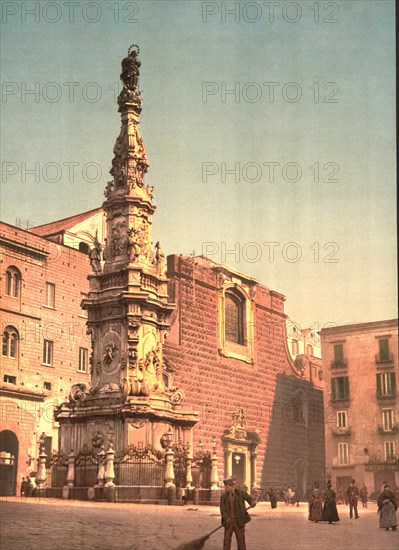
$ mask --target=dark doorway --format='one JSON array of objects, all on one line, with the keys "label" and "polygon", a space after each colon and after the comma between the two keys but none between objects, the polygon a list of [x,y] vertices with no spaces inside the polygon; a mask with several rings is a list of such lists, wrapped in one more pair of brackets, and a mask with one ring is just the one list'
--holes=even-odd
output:
[{"label": "dark doorway", "polygon": [[18,456],[19,444],[17,436],[11,430],[5,430],[0,433],[0,494],[3,496],[16,496],[16,482],[17,474]]},{"label": "dark doorway", "polygon": [[246,455],[242,453],[233,452],[232,457],[232,474],[236,479],[237,484],[241,489],[246,482]]}]

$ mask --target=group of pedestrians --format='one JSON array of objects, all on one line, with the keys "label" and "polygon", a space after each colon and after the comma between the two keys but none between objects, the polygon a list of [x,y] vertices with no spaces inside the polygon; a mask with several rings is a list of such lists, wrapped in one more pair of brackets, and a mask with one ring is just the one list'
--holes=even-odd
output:
[{"label": "group of pedestrians", "polygon": [[[317,523],[324,520],[330,524],[340,521],[337,509],[337,499],[336,494],[332,487],[332,482],[328,479],[327,488],[322,495],[317,482],[314,485],[309,504],[309,510],[308,519]],[[381,528],[397,530],[397,520],[396,516],[397,504],[396,498],[389,485],[385,484],[377,500],[380,523]],[[358,506],[358,499],[361,498],[363,507],[367,507],[367,489],[364,484],[360,493],[353,478],[351,483],[345,492],[345,501],[349,507],[349,518],[359,519]]]},{"label": "group of pedestrians", "polygon": [[326,521],[330,524],[339,521],[339,518],[336,503],[336,496],[335,492],[332,488],[332,484],[331,480],[328,480],[326,489],[322,495],[321,493],[317,481],[314,486],[309,504],[309,512],[308,519],[317,523],[320,521]]}]

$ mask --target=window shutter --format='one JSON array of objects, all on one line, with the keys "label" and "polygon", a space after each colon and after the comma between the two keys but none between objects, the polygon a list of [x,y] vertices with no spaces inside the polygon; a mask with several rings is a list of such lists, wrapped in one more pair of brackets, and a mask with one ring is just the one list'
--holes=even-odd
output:
[{"label": "window shutter", "polygon": [[332,400],[335,401],[337,397],[336,396],[336,380],[334,377],[331,381],[332,393]]},{"label": "window shutter", "polygon": [[344,377],[344,397],[345,399],[349,399],[350,397],[349,378],[349,377]]},{"label": "window shutter", "polygon": [[381,374],[377,374],[376,376],[377,382],[377,396],[381,397],[382,395],[381,378]]},{"label": "window shutter", "polygon": [[391,379],[391,395],[395,395],[396,393],[396,384],[395,373],[391,372],[393,373],[390,373]]}]

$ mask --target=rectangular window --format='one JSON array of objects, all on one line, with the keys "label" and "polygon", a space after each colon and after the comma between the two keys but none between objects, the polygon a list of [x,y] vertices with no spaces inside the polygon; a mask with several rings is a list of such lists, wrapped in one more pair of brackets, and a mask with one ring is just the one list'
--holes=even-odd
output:
[{"label": "rectangular window", "polygon": [[342,429],[347,428],[347,412],[345,411],[338,411],[337,414],[337,427]]},{"label": "rectangular window", "polygon": [[389,340],[387,339],[379,339],[379,361],[383,362],[387,362],[390,360],[389,345]]},{"label": "rectangular window", "polygon": [[383,397],[394,396],[396,392],[395,372],[389,372],[387,373],[379,373],[375,376],[377,376],[377,397]]},{"label": "rectangular window", "polygon": [[349,455],[348,448],[348,444],[346,443],[339,443],[338,446],[338,455],[339,465],[344,465],[348,464],[349,460],[348,459]]},{"label": "rectangular window", "polygon": [[79,355],[78,372],[86,373],[87,371],[88,354],[88,350],[85,348],[79,348]]},{"label": "rectangular window", "polygon": [[344,359],[343,344],[334,344],[334,362],[339,363],[341,362],[342,363]]},{"label": "rectangular window", "polygon": [[386,431],[391,431],[393,427],[394,422],[393,421],[393,411],[392,409],[382,410],[383,430]]},{"label": "rectangular window", "polygon": [[53,341],[48,340],[44,340],[43,347],[43,364],[47,366],[52,366],[53,362]]},{"label": "rectangular window", "polygon": [[392,441],[389,441],[385,442],[385,459],[387,462],[392,461],[394,461],[396,459],[395,452],[395,443]]},{"label": "rectangular window", "polygon": [[4,377],[4,382],[12,384],[16,384],[16,376],[9,375],[5,374]]},{"label": "rectangular window", "polygon": [[349,399],[350,394],[349,389],[349,377],[337,377],[331,379],[332,391],[332,401],[345,400]]},{"label": "rectangular window", "polygon": [[298,342],[297,340],[293,340],[292,343],[292,354],[294,355],[298,355],[298,349],[299,351]]},{"label": "rectangular window", "polygon": [[311,344],[307,344],[306,347],[306,354],[313,356],[313,346]]},{"label": "rectangular window", "polygon": [[51,308],[55,308],[55,284],[47,282],[46,283],[46,306]]}]

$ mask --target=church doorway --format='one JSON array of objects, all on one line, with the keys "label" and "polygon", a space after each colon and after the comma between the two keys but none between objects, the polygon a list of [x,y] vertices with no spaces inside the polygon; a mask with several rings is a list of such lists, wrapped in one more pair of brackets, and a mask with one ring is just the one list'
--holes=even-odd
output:
[{"label": "church doorway", "polygon": [[232,474],[236,479],[237,486],[241,488],[247,483],[246,468],[246,454],[237,452],[234,452],[232,456]]}]

